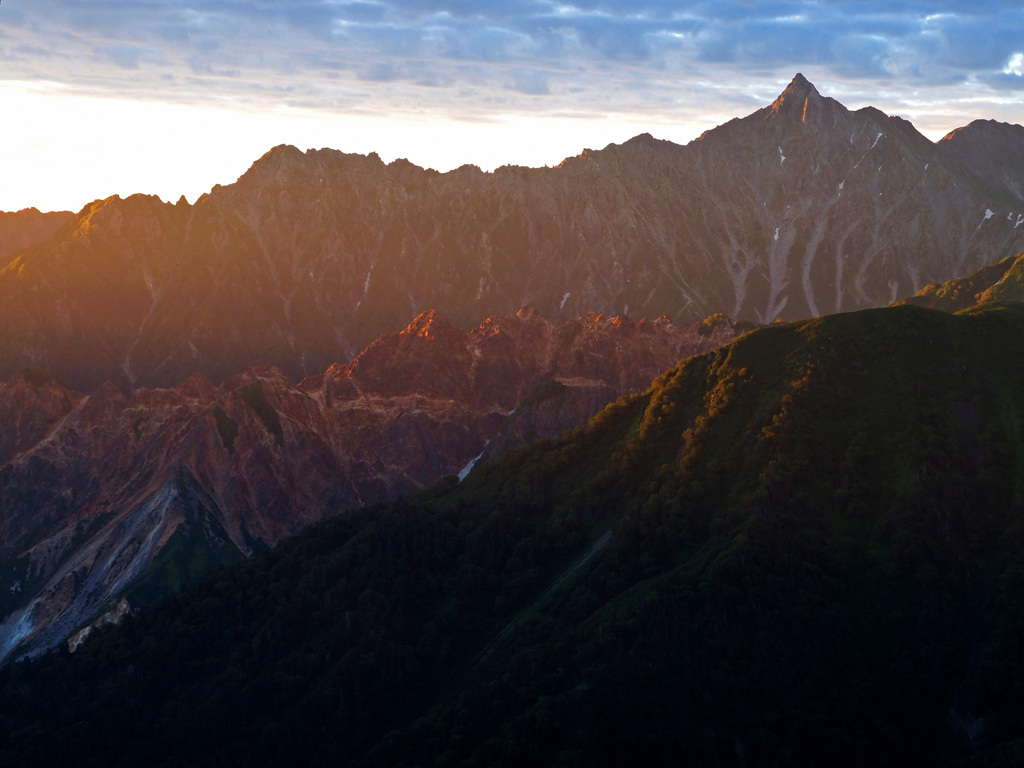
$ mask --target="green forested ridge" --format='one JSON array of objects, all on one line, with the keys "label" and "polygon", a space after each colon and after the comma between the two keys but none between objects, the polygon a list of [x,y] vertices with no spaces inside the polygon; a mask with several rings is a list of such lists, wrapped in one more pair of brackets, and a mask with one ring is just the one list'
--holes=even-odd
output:
[{"label": "green forested ridge", "polygon": [[950,312],[955,312],[990,302],[1024,301],[1024,253],[1004,258],[995,264],[983,267],[968,275],[941,283],[930,284],[914,295],[896,303],[929,307]]},{"label": "green forested ridge", "polygon": [[120,627],[100,630],[76,652],[8,666],[0,675],[0,764],[169,765],[260,764],[365,765],[877,765],[1016,764],[1024,754],[1024,449],[1024,306],[990,305],[954,315],[913,307],[872,310],[761,329],[661,376],[644,395],[620,399],[584,427],[479,468],[459,485],[452,477],[420,495],[338,516],[248,562],[218,570]]}]

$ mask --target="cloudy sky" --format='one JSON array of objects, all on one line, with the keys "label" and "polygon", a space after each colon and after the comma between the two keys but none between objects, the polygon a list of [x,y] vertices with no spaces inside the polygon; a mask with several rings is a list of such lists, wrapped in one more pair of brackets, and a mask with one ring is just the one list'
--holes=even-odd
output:
[{"label": "cloudy sky", "polygon": [[190,201],[216,183],[230,183],[271,146],[281,143],[365,153],[375,150],[386,162],[399,157],[443,171],[470,162],[489,170],[501,164],[543,165],[647,131],[683,144],[715,125],[770,103],[797,71],[852,109],[872,105],[907,118],[933,140],[979,116],[1024,123],[1024,5],[1019,0],[875,2],[871,0],[676,2],[668,0],[526,0],[519,2],[444,0],[3,0],[0,11],[0,210],[78,208],[99,196],[145,192],[173,200],[183,193]]}]

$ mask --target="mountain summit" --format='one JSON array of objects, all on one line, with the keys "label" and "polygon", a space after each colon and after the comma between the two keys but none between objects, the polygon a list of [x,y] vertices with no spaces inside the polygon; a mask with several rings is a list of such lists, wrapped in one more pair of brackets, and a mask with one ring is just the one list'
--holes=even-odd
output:
[{"label": "mountain summit", "polygon": [[817,103],[823,98],[812,83],[798,72],[790,83],[768,109],[769,113],[774,115],[799,113],[801,122],[806,122],[807,112],[812,100]]},{"label": "mountain summit", "polygon": [[988,187],[992,194],[1000,197],[1015,208],[1024,207],[1024,127],[991,120],[977,120],[950,133],[939,142],[939,147],[947,157],[963,164],[978,181]]}]

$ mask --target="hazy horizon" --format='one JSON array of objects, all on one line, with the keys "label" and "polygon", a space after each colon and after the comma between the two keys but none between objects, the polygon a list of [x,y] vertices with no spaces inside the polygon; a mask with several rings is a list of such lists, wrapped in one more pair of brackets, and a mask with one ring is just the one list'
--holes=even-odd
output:
[{"label": "hazy horizon", "polygon": [[798,71],[852,110],[870,105],[907,119],[933,141],[979,117],[1019,123],[1024,99],[1024,9],[1012,3],[833,2],[707,3],[607,0],[497,4],[471,0],[320,0],[278,5],[257,0],[107,6],[54,0],[9,0],[0,7],[0,47],[4,56],[0,95],[8,118],[0,151],[0,209],[78,210],[94,198],[139,193],[193,200],[216,184],[230,184],[267,150],[278,144],[378,155],[444,171],[468,163],[489,170],[504,164],[542,166],[646,132],[681,145],[733,117],[742,117],[771,102]]}]

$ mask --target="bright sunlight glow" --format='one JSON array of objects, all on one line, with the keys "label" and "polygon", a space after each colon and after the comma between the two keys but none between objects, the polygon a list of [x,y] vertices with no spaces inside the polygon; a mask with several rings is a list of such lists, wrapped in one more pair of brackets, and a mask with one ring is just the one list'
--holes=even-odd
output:
[{"label": "bright sunlight glow", "polygon": [[[7,113],[20,119],[5,121],[0,152],[0,211],[33,206],[43,210],[80,210],[87,202],[112,195],[154,194],[172,203],[183,194],[191,202],[217,184],[231,184],[260,156],[277,144],[290,143],[302,149],[327,147],[357,154],[377,152],[386,163],[403,156],[418,165],[444,171],[472,162],[487,171],[505,163],[534,167],[554,164],[587,148],[598,149],[646,131],[658,133],[658,124],[636,115],[590,119],[546,116],[497,118],[490,121],[447,121],[439,119],[385,118],[285,109],[267,111],[178,105],[74,96],[58,88],[7,82],[0,85],[0,97]],[[659,137],[685,143],[709,126],[663,125]]]}]

